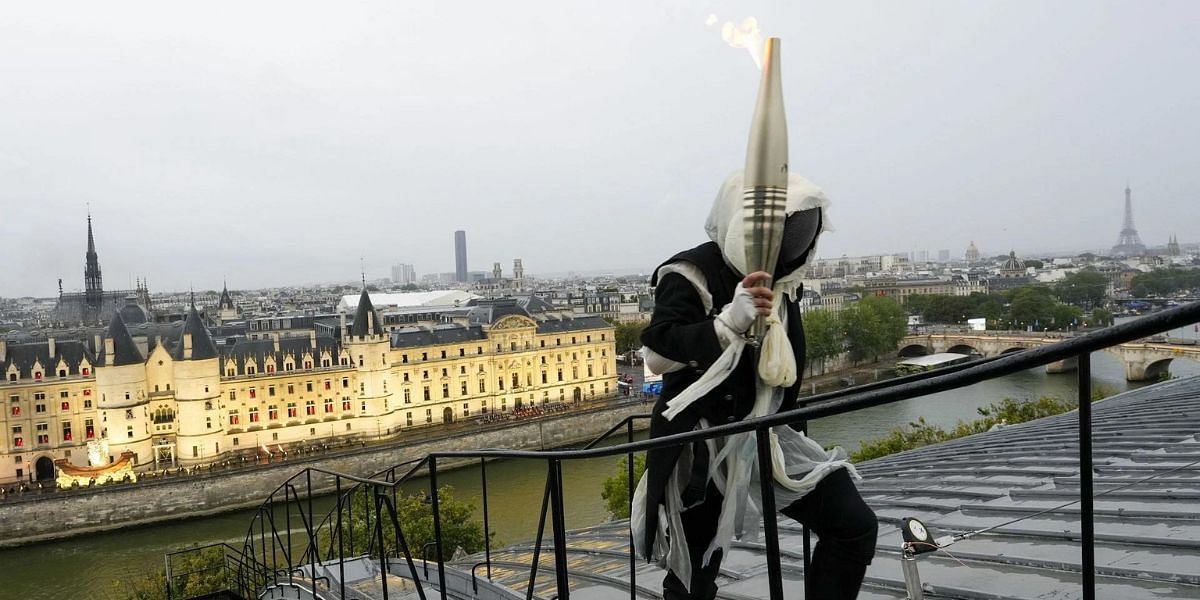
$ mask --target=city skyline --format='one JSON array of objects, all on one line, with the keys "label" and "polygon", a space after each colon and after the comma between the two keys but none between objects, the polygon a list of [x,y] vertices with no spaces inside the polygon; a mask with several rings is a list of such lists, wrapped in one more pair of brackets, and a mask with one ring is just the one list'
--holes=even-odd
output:
[{"label": "city skyline", "polygon": [[145,275],[158,290],[214,286],[223,278],[257,287],[355,279],[362,255],[368,272],[383,277],[398,259],[422,273],[454,271],[449,231],[471,231],[470,261],[480,266],[523,256],[530,274],[650,269],[681,248],[703,241],[702,224],[719,183],[742,159],[757,75],[744,51],[727,48],[704,20],[710,12],[725,20],[755,14],[766,32],[784,39],[785,99],[794,133],[791,168],[826,189],[836,230],[821,239],[821,257],[948,249],[957,257],[972,239],[988,254],[1108,248],[1121,226],[1121,190],[1128,179],[1134,189],[1139,233],[1148,246],[1196,239],[1193,200],[1200,192],[1188,150],[1200,127],[1192,110],[1200,84],[1185,74],[1200,56],[1187,25],[1199,10],[1189,3],[1165,3],[1149,8],[1118,3],[951,5],[943,3],[829,7],[756,5],[740,8],[672,3],[649,10],[631,3],[577,11],[548,2],[536,24],[501,7],[398,7],[372,3],[331,14],[298,4],[253,7],[233,26],[215,13],[148,5],[125,10],[87,5],[66,12],[19,4],[0,30],[0,82],[14,93],[0,120],[0,233],[19,258],[0,273],[3,295],[53,296],[60,276],[66,289],[83,289],[79,242],[88,202],[96,219],[98,249],[112,288]]},{"label": "city skyline", "polygon": [[[399,262],[382,257],[380,264],[369,270],[364,259],[360,259],[358,278],[346,276],[321,280],[291,281],[270,285],[258,285],[257,280],[236,285],[234,289],[253,290],[303,286],[356,285],[360,280],[365,283],[376,283],[389,280],[395,285],[421,282],[426,276],[437,275],[454,278],[458,277],[460,233],[463,243],[461,256],[465,258],[465,232],[457,229],[454,233],[454,269],[423,272],[415,269],[412,263]],[[905,256],[914,263],[949,263],[963,262],[964,251],[927,248],[883,252],[844,254],[833,256],[817,255],[816,259],[835,259],[839,257],[887,256]],[[67,276],[58,281],[62,292],[83,297],[91,273],[98,274],[101,267],[92,226],[92,217],[89,213],[87,220],[85,263],[83,270],[83,286],[75,287],[70,284],[71,278]],[[654,267],[618,266],[609,268],[583,269],[570,269],[529,274],[534,278],[558,278],[572,274],[583,276],[594,275],[606,275],[623,276],[649,273]],[[1103,248],[1093,247],[1062,252],[1048,251],[1018,251],[1022,256],[1028,258],[1060,256],[1093,252],[1099,255],[1109,255]],[[192,282],[184,289],[158,288],[155,293],[177,294],[189,290],[203,290],[215,293],[219,288]],[[144,287],[146,294],[150,292],[147,282],[150,278],[141,273],[129,276],[131,284],[135,283],[140,294]],[[988,249],[980,253],[981,259],[1004,258],[1014,248],[1002,251]],[[1172,242],[1178,245],[1177,236],[1170,236],[1168,243],[1148,245],[1147,249],[1169,249]],[[52,297],[54,294],[40,294],[9,293],[6,297]],[[412,279],[398,280],[396,275],[401,269]],[[463,270],[467,274],[486,274],[481,270]],[[228,277],[222,277],[220,287],[228,288]],[[115,292],[114,301],[121,301],[123,292]],[[493,261],[497,266],[503,262]]]}]

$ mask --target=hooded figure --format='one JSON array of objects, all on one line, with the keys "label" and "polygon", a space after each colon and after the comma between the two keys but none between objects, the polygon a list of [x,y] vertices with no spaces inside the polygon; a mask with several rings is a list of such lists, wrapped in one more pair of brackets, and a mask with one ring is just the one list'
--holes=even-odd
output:
[{"label": "hooded figure", "polygon": [[[829,202],[818,188],[800,176],[789,174],[785,224],[776,272],[770,277],[770,291],[746,274],[742,202],[742,176],[740,170],[725,180],[704,226],[711,241],[676,255],[657,269],[650,283],[655,287],[655,311],[642,336],[648,368],[663,375],[662,393],[654,408],[650,432],[655,438],[795,408],[800,386],[798,375],[804,362],[804,335],[798,306],[801,270],[813,254],[819,233],[830,228],[824,212]],[[748,541],[757,536],[761,516],[755,436],[752,432],[680,447],[649,451],[646,471],[635,492],[631,521],[637,553],[649,559],[657,559],[670,571],[664,582],[664,600],[714,598],[720,562],[735,538]],[[819,537],[808,579],[816,598],[854,598],[874,552],[877,521],[851,482],[859,476],[840,447],[829,451],[791,427],[777,427],[770,434],[776,506],[784,507],[780,512],[809,526]],[[744,337],[755,317],[764,313],[769,327],[756,363]]]}]

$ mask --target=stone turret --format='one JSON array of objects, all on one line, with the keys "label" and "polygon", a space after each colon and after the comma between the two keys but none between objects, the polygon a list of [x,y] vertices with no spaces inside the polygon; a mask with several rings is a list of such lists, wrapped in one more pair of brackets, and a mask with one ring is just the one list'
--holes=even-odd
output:
[{"label": "stone turret", "polygon": [[153,462],[146,384],[147,377],[145,361],[119,313],[113,313],[95,371],[102,436],[108,440],[109,453],[112,458],[127,450],[135,453],[138,465]]},{"label": "stone turret", "polygon": [[221,448],[220,442],[225,433],[226,423],[221,405],[219,355],[210,333],[193,303],[189,310],[179,339],[172,353],[174,361],[175,400],[177,407],[178,422],[176,455],[181,464],[207,463],[216,460],[231,448]]},{"label": "stone turret", "polygon": [[[390,349],[390,337],[384,334],[382,326],[365,287],[359,298],[350,335],[343,340],[346,349],[356,370],[355,400],[357,405],[366,404],[365,415],[380,417],[395,414],[396,405],[391,396],[395,391],[394,382],[390,381],[389,357]],[[386,418],[380,423],[389,429],[394,430],[393,418]]]}]

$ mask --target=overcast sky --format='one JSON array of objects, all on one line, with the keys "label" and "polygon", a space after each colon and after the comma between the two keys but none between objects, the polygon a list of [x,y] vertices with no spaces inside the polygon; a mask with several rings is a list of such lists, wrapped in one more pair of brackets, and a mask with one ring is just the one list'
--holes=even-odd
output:
[{"label": "overcast sky", "polygon": [[106,289],[121,288],[143,275],[157,291],[218,288],[223,277],[235,288],[357,279],[361,255],[369,277],[386,277],[393,262],[413,262],[419,274],[453,270],[453,230],[467,230],[470,268],[481,271],[521,256],[529,273],[652,267],[679,250],[703,241],[703,218],[724,176],[742,165],[758,74],[748,54],[721,42],[720,23],[756,15],[765,34],[781,37],[792,169],[826,189],[836,230],[822,239],[822,256],[947,249],[959,257],[971,239],[986,253],[1110,247],[1120,230],[1126,180],[1133,186],[1137,227],[1147,245],[1200,238],[1200,2],[667,2],[83,2],[75,4],[12,1],[0,13],[0,296],[53,295],[59,276],[68,290],[83,288],[86,203],[91,205]]}]

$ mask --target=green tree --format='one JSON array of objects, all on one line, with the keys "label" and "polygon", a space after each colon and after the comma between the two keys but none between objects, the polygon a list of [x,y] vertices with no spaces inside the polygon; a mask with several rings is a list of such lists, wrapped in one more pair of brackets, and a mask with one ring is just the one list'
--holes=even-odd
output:
[{"label": "green tree", "polygon": [[1106,296],[1109,283],[1108,277],[1094,270],[1085,269],[1078,272],[1067,275],[1063,280],[1055,284],[1054,289],[1055,295],[1063,302],[1088,309],[1103,302]]},{"label": "green tree", "polygon": [[906,297],[904,306],[908,313],[912,315],[921,315],[925,318],[925,312],[931,301],[936,296],[924,294],[913,294]]},{"label": "green tree", "polygon": [[992,329],[1002,329],[1007,328],[1006,310],[1002,301],[994,295],[988,295],[978,294],[981,298],[979,303],[975,308],[975,314],[986,319],[988,323],[988,327]]},{"label": "green tree", "polygon": [[1102,308],[1093,309],[1090,317],[1087,321],[1092,327],[1104,327],[1112,325],[1114,318],[1112,312]]},{"label": "green tree", "polygon": [[[607,511],[616,519],[626,519],[630,517],[628,487],[628,464],[627,457],[622,457],[618,462],[613,475],[604,480],[601,495],[604,500]],[[631,486],[635,489],[645,470],[645,453],[635,453],[634,458],[634,477]]]},{"label": "green tree", "polygon": [[[452,486],[441,486],[439,490],[439,509],[443,549],[447,560],[459,547],[468,554],[482,551],[484,547],[484,535],[482,524],[474,519],[475,506],[469,502],[457,499]],[[419,556],[423,546],[434,541],[432,506],[424,494],[397,494],[395,501],[396,516],[410,551]],[[374,498],[366,488],[354,492],[350,503],[343,503],[343,543],[348,549],[352,538],[354,548],[366,548],[375,536]],[[383,509],[383,536],[387,552],[398,552],[394,527],[385,505]],[[319,536],[319,548],[336,547],[336,539],[328,529],[322,529]]]},{"label": "green tree", "polygon": [[974,310],[979,301],[973,296],[957,296],[941,295],[931,297],[924,315],[925,321],[933,323],[949,323],[960,324],[973,317]]},{"label": "green tree", "polygon": [[1036,330],[1050,328],[1054,317],[1053,310],[1056,303],[1046,287],[1029,285],[1010,290],[1010,305],[1007,318],[1014,329],[1024,329],[1031,326]]},{"label": "green tree", "polygon": [[1200,269],[1190,269],[1168,268],[1137,275],[1131,279],[1131,291],[1134,296],[1139,297],[1168,295],[1179,291],[1200,288]]},{"label": "green tree", "polygon": [[843,310],[841,318],[851,359],[856,362],[869,358],[877,360],[879,356],[895,350],[899,342],[907,334],[907,318],[902,308],[893,299],[883,296],[869,296]]},{"label": "green tree", "polygon": [[616,348],[617,354],[623,354],[627,352],[641,348],[642,344],[640,338],[642,332],[648,324],[647,320],[630,323],[615,323]]},{"label": "green tree", "polygon": [[[224,549],[220,547],[211,547],[201,550],[172,556],[172,580],[173,598],[190,598],[221,591],[227,589],[231,582],[227,578],[228,572],[225,568]],[[108,597],[129,600],[166,600],[166,576],[165,567],[159,560],[156,567],[138,576],[111,581]]]},{"label": "green tree", "polygon": [[837,315],[826,310],[813,310],[803,314],[803,320],[805,339],[805,352],[807,365],[811,374],[813,365],[820,364],[823,370],[826,359],[840,355],[844,350],[842,327]]},{"label": "green tree", "polygon": [[1052,317],[1050,329],[1065,330],[1069,328],[1079,326],[1082,322],[1082,310],[1075,306],[1064,304],[1056,304],[1051,311]]}]

